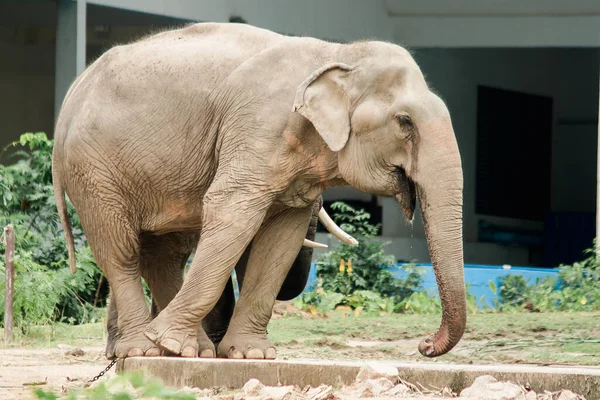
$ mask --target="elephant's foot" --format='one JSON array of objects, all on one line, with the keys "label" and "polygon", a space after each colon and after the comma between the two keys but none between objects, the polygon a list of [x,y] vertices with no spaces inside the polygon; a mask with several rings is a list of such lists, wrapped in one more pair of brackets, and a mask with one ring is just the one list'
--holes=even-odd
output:
[{"label": "elephant's foot", "polygon": [[118,335],[112,334],[109,332],[105,351],[105,355],[108,360],[112,360],[116,358],[116,348],[118,340],[119,340]]},{"label": "elephant's foot", "polygon": [[107,347],[107,358],[111,359],[141,356],[154,357],[162,355],[160,349],[153,343],[144,337],[141,331],[139,333],[127,335],[123,335],[117,339],[112,351],[109,350],[110,341]]},{"label": "elephant's foot", "polygon": [[276,359],[276,350],[272,343],[265,337],[258,335],[253,335],[229,334],[228,332],[218,346],[218,356],[225,358],[240,359],[244,358],[249,359]]},{"label": "elephant's foot", "polygon": [[[145,329],[144,334],[149,340],[166,352],[172,353],[174,355],[180,355],[183,357],[197,357],[199,349],[196,331],[190,331],[184,327],[178,327],[171,324],[159,315]],[[210,342],[212,349],[211,355],[214,355],[214,346],[206,336],[206,343]],[[205,346],[201,351],[206,358],[207,350]]]},{"label": "elephant's foot", "polygon": [[216,358],[216,350],[215,345],[211,339],[208,336],[202,327],[200,327],[197,332],[198,356],[201,358]]}]

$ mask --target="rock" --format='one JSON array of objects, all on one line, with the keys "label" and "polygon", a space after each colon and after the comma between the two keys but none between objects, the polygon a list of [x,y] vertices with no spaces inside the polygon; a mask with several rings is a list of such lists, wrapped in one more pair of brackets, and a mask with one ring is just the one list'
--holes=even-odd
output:
[{"label": "rock", "polygon": [[386,392],[385,395],[391,397],[399,397],[402,395],[409,393],[410,389],[406,385],[402,384],[398,384],[391,389]]},{"label": "rock", "polygon": [[376,397],[389,390],[394,388],[394,384],[389,379],[385,378],[378,378],[376,379],[370,379],[365,381],[361,383],[358,390],[360,397]]},{"label": "rock", "polygon": [[460,394],[460,398],[465,398],[481,400],[526,400],[524,390],[514,383],[508,382],[498,382],[493,376],[485,375],[477,378],[471,386],[463,390]]},{"label": "rock", "polygon": [[559,400],[584,400],[583,396],[578,395],[568,390],[562,390],[556,399]]},{"label": "rock", "polygon": [[84,355],[86,353],[79,347],[75,347],[63,344],[58,344],[58,346],[61,351],[63,355],[67,356],[80,357]]},{"label": "rock", "polygon": [[277,400],[284,399],[286,396],[291,394],[294,390],[294,386],[280,386],[279,387],[267,386],[263,387],[260,397],[264,399],[270,399]]},{"label": "rock", "polygon": [[537,396],[536,392],[531,390],[526,393],[525,398],[527,400],[537,400]]},{"label": "rock", "polygon": [[348,398],[369,398],[382,396],[389,397],[398,396],[408,392],[408,388],[403,384],[395,385],[393,382],[386,378],[379,378],[375,379],[368,379],[364,381],[356,382],[349,386],[345,386],[340,390],[339,394],[347,397]]},{"label": "rock", "polygon": [[243,389],[244,393],[248,396],[259,396],[264,386],[258,379],[253,378],[248,381],[243,387]]},{"label": "rock", "polygon": [[393,381],[398,377],[399,373],[397,368],[393,366],[386,364],[375,362],[367,362],[361,367],[355,381],[360,382],[365,381],[369,379],[386,378]]},{"label": "rock", "polygon": [[327,399],[331,395],[333,390],[332,386],[326,385],[323,384],[316,388],[307,387],[299,394],[296,397],[300,399],[321,400]]}]

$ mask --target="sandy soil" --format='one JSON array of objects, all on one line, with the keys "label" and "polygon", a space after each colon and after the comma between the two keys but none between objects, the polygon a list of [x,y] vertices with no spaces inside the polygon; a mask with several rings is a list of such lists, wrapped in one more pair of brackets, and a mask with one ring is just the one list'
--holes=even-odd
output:
[{"label": "sandy soil", "polygon": [[[0,399],[31,399],[35,398],[32,391],[33,387],[43,387],[64,388],[87,381],[104,369],[110,363],[103,357],[104,347],[81,347],[84,352],[83,356],[65,355],[59,347],[52,349],[0,349]],[[108,377],[114,375],[114,368],[104,376]]]}]

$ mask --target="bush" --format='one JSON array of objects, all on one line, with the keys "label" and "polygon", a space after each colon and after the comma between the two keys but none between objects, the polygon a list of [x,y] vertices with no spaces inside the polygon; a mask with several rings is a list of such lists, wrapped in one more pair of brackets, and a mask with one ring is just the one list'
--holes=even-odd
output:
[{"label": "bush", "polygon": [[[72,225],[77,251],[78,273],[73,276],[68,268],[66,240],[58,217],[52,185],[51,165],[53,141],[48,139],[44,133],[26,133],[21,136],[20,141],[10,144],[19,148],[11,157],[15,160],[9,165],[0,165],[0,204],[2,211],[0,215],[0,228],[12,223],[15,230],[15,290],[14,307],[16,324],[24,333],[31,324],[43,324],[53,321],[76,323],[93,321],[99,313],[92,307],[101,273],[86,244],[82,228],[73,206],[67,201],[68,214]],[[0,322],[3,316],[5,267],[3,257],[0,261]],[[108,288],[103,285],[98,304],[103,305]],[[0,253],[5,253],[4,245],[0,243]]]},{"label": "bush", "polygon": [[[505,276],[500,279],[498,308],[504,311],[513,311],[525,307],[539,311],[600,311],[600,261],[596,254],[595,247],[586,251],[589,256],[581,262],[577,262],[571,265],[559,265],[558,279],[551,277],[547,277],[529,285],[523,276],[518,274]],[[490,286],[495,293],[497,289],[491,281]]]},{"label": "bush", "polygon": [[395,279],[391,270],[397,266],[395,256],[386,255],[383,248],[386,244],[375,239],[380,227],[369,223],[370,215],[363,210],[357,210],[341,202],[334,202],[331,208],[336,211],[332,216],[344,231],[354,236],[358,242],[358,246],[352,246],[342,243],[336,249],[321,256],[317,261],[317,274],[320,283],[315,291],[303,294],[302,298],[298,300],[298,304],[311,306],[324,312],[329,311],[337,306],[348,306],[363,313],[390,313],[397,309],[396,305],[408,298],[416,291],[421,289],[423,269],[411,264],[401,266],[407,273],[404,279]]}]

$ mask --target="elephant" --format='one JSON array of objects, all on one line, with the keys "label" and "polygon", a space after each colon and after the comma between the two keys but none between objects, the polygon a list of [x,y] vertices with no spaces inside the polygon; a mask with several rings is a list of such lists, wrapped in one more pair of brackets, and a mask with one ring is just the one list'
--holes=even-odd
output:
[{"label": "elephant", "polygon": [[[198,240],[200,232],[183,235],[179,233],[165,237],[146,235],[141,238],[143,254],[140,259],[148,261],[142,263],[140,271],[141,275],[152,290],[151,316],[152,320],[160,310],[159,302],[165,306],[179,289],[183,280],[183,270]],[[304,244],[293,263],[277,296],[277,300],[282,301],[292,300],[303,292],[308,280],[312,260],[313,248],[325,248],[328,246],[317,244],[314,240],[319,219],[337,237],[341,237],[346,243],[357,244],[356,240],[342,231],[329,217],[322,207],[323,201],[321,195],[314,204],[312,214]],[[235,303],[233,282],[231,276],[216,305],[202,322],[202,327],[215,346],[219,344],[227,330],[233,311]],[[109,359],[117,358],[116,345],[119,337],[118,320],[118,311],[114,299],[110,295],[107,323],[108,338],[105,355]],[[243,286],[244,274],[252,243],[250,243],[235,267],[239,288]],[[169,285],[162,284],[161,279],[165,276],[169,277],[166,281]],[[204,356],[212,356],[211,352],[205,352]]]},{"label": "elephant", "polygon": [[[399,45],[375,40],[335,43],[309,37],[292,37],[244,24],[198,23],[148,36],[137,41],[113,47],[91,64],[72,84],[65,97],[56,123],[53,159],[53,184],[63,227],[69,232],[63,201],[66,193],[76,208],[95,259],[106,275],[116,300],[120,335],[116,348],[117,356],[156,355],[162,351],[189,358],[207,354],[231,358],[275,358],[276,350],[265,334],[275,300],[304,242],[314,202],[329,187],[350,186],[367,193],[396,198],[407,219],[412,220],[418,198],[442,306],[440,329],[419,343],[419,352],[430,358],[450,351],[461,339],[466,325],[462,219],[463,179],[461,159],[449,111],[442,99],[431,90],[411,53]],[[144,300],[139,269],[144,235],[182,234],[201,231],[190,268],[174,298],[152,319]],[[232,273],[251,241],[242,288],[226,331],[216,349],[200,325],[218,303]],[[73,266],[73,245],[68,252]]]}]

